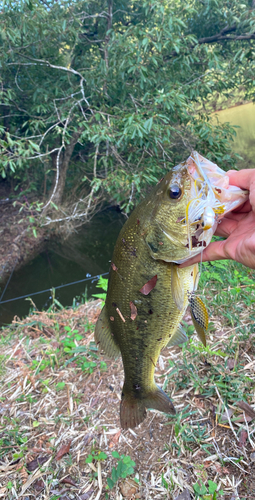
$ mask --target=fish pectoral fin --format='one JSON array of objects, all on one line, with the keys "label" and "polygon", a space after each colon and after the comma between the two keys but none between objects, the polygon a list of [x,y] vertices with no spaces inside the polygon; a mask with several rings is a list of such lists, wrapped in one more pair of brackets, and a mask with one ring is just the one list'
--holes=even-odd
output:
[{"label": "fish pectoral fin", "polygon": [[171,264],[171,288],[172,296],[177,307],[180,311],[182,310],[184,303],[184,287],[183,280],[180,273],[178,266],[175,264]]},{"label": "fish pectoral fin", "polygon": [[117,358],[120,354],[120,350],[118,345],[115,340],[111,331],[109,320],[107,314],[106,307],[104,306],[96,323],[94,335],[95,341],[99,349],[104,351],[106,355],[113,358]]},{"label": "fish pectoral fin", "polygon": [[155,385],[155,391],[150,392],[147,396],[140,398],[136,398],[131,394],[123,395],[120,408],[120,417],[121,427],[124,429],[133,428],[139,425],[143,421],[146,416],[146,408],[150,409],[154,409],[168,414],[175,414],[176,412],[172,402],[162,389]]},{"label": "fish pectoral fin", "polygon": [[188,338],[182,326],[180,324],[177,328],[177,329],[171,338],[167,345],[169,347],[178,345],[183,343],[187,341],[188,339]]},{"label": "fish pectoral fin", "polygon": [[208,313],[206,307],[203,302],[200,298],[192,294],[189,300],[192,320],[196,331],[201,342],[206,346],[206,333],[208,328],[209,318]]}]

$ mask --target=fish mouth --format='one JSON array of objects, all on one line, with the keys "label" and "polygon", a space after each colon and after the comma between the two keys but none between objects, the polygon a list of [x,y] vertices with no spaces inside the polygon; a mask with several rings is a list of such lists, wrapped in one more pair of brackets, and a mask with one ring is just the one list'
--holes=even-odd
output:
[{"label": "fish mouth", "polygon": [[200,212],[203,205],[211,208],[217,216],[217,221],[223,218],[225,214],[233,210],[245,202],[248,198],[249,192],[241,189],[236,186],[230,185],[229,178],[223,170],[216,164],[205,158],[195,151],[194,151],[190,157],[188,158],[186,163],[188,172],[191,176],[194,185],[193,190],[194,199],[191,199],[190,204],[194,203],[196,200],[200,200],[199,207]]},{"label": "fish mouth", "polygon": [[[229,184],[229,178],[223,170],[213,163],[195,151],[192,154],[186,161],[186,167],[192,181],[191,186],[190,199],[187,205],[184,218],[178,218],[177,222],[186,225],[188,244],[183,245],[187,247],[189,255],[177,262],[180,263],[201,252],[209,244],[218,224],[226,214],[244,203],[248,198],[249,192]],[[168,238],[172,241],[171,235],[165,233]]]}]

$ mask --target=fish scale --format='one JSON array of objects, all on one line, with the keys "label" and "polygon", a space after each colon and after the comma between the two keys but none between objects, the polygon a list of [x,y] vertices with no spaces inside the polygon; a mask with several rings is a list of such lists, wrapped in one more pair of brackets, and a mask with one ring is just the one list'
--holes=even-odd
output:
[{"label": "fish scale", "polygon": [[[202,225],[204,208],[208,211],[208,205],[203,201],[202,210],[198,210],[201,197],[196,198],[198,192],[196,178],[201,178],[203,171],[200,164],[197,168],[194,159],[204,158],[196,154],[194,157],[181,164],[168,173],[143,201],[135,209],[121,230],[114,250],[109,277],[107,297],[95,328],[95,339],[98,346],[109,356],[116,357],[121,353],[125,376],[120,411],[120,418],[122,429],[133,428],[142,422],[146,415],[146,409],[150,408],[171,414],[176,412],[170,399],[154,381],[155,368],[162,348],[184,342],[187,338],[180,324],[189,302],[191,307],[191,314],[200,339],[205,345],[205,337],[208,324],[208,315],[202,300],[195,295],[198,279],[198,265],[180,269],[177,264],[200,252],[210,242],[214,229],[214,216],[204,229]],[[207,186],[213,211],[219,208],[219,200],[215,200],[213,186]],[[203,178],[206,183],[211,170],[217,169],[217,176],[221,179],[218,167],[209,162],[209,173]],[[238,200],[238,193],[235,187],[234,194],[236,207]],[[244,201],[244,192],[240,190],[240,204]],[[186,209],[190,206],[196,206],[195,211]],[[209,160],[203,159],[203,165]],[[226,202],[223,209],[227,210]],[[190,212],[193,219],[189,220]]]},{"label": "fish scale", "polygon": [[[148,233],[148,214],[144,217],[144,208],[149,208],[153,218],[155,215],[155,205],[144,200],[134,211],[122,229],[117,241],[112,259],[106,303],[101,314],[101,319],[98,323],[108,323],[116,344],[120,349],[124,366],[125,378],[122,397],[121,414],[121,424],[123,428],[134,427],[143,420],[145,413],[145,406],[174,414],[175,410],[170,400],[156,385],[154,379],[154,372],[160,352],[169,342],[176,330],[182,318],[188,304],[188,292],[192,290],[194,281],[193,274],[194,267],[179,270],[183,285],[185,298],[181,311],[172,299],[171,288],[172,264],[161,259],[157,260],[151,256],[151,252],[146,240]],[[140,288],[156,275],[157,277],[156,285],[147,296],[141,293]],[[130,301],[137,307],[137,314],[135,319],[131,320]],[[138,407],[139,411],[129,412],[126,406],[131,407]],[[96,328],[96,339],[100,344],[99,328]],[[157,245],[154,241],[154,251]]]}]

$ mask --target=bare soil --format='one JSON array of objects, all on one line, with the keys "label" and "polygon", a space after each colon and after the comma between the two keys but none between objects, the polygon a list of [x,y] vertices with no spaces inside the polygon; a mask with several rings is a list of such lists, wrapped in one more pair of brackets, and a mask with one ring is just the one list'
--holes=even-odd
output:
[{"label": "bare soil", "polygon": [[[217,328],[207,339],[212,355],[192,354],[179,347],[164,349],[156,369],[156,381],[171,396],[178,414],[175,418],[150,410],[145,420],[137,429],[121,430],[119,422],[119,407],[123,378],[122,360],[111,360],[100,356],[94,359],[96,366],[90,371],[81,367],[78,362],[79,356],[93,343],[93,326],[100,312],[100,301],[95,301],[77,308],[53,312],[37,312],[22,321],[16,318],[10,328],[3,330],[2,360],[2,381],[0,393],[0,438],[2,445],[0,464],[0,498],[81,500],[124,499],[214,500],[255,500],[255,449],[254,436],[255,396],[244,408],[234,401],[227,410],[218,387],[210,394],[210,373],[214,367],[229,376],[229,388],[236,379],[235,360],[212,354],[223,350],[229,338],[229,330],[218,327],[217,318],[211,318]],[[239,343],[239,359],[241,370],[254,385],[255,349],[251,340]],[[117,468],[118,459],[111,455],[113,451],[130,458],[135,462],[134,472],[125,478],[120,477],[112,489],[108,488],[107,479],[112,477],[113,467]],[[61,347],[69,329],[83,336],[75,359],[62,358]],[[193,485],[199,483],[208,486],[208,481],[214,481],[218,487],[216,495],[195,496]],[[204,380],[203,388],[195,387],[184,366]],[[174,365],[179,368],[178,376],[172,375]],[[102,460],[96,459],[102,451],[105,455]],[[107,362],[107,369],[102,368],[102,361]],[[182,376],[186,383],[180,385]],[[92,453],[94,460],[87,460]],[[191,319],[186,315],[187,323]]]},{"label": "bare soil", "polygon": [[33,214],[25,213],[19,211],[19,207],[14,207],[12,201],[0,200],[0,285],[5,283],[13,270],[22,266],[37,254],[43,246],[47,236],[47,234],[44,228],[36,228],[37,237],[34,236],[31,224],[29,221],[29,215],[33,216]]}]

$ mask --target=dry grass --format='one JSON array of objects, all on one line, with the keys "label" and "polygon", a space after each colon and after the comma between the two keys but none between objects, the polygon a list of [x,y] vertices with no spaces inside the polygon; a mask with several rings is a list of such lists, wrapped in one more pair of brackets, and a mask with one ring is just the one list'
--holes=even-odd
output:
[{"label": "dry grass", "polygon": [[[249,328],[249,309],[245,310],[238,327],[221,327],[217,318],[213,316],[207,351],[194,337],[185,348],[164,349],[156,371],[157,383],[164,387],[174,402],[178,415],[174,418],[150,410],[144,423],[134,430],[121,431],[119,424],[119,404],[123,378],[121,360],[113,361],[98,357],[93,349],[93,329],[100,307],[100,300],[78,308],[48,313],[39,311],[21,322],[16,318],[11,327],[4,330],[1,343],[0,440],[0,498],[19,499],[72,499],[89,500],[130,498],[157,499],[175,499],[185,491],[183,498],[220,499],[254,499],[255,445],[255,399],[254,392],[255,370],[255,352],[252,343],[254,335],[243,335]],[[119,460],[111,455],[114,450],[135,462],[134,471],[125,479],[120,477],[112,489],[108,489],[107,482]],[[199,482],[208,486],[208,479],[216,483],[219,489],[214,495],[196,496],[193,486]],[[68,351],[72,339],[77,348],[75,353]],[[240,407],[239,401],[246,399],[247,406]],[[189,329],[190,317],[186,316],[186,325]],[[70,342],[65,341],[68,334]]]}]

